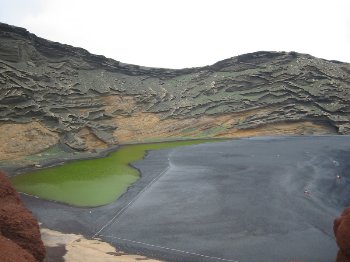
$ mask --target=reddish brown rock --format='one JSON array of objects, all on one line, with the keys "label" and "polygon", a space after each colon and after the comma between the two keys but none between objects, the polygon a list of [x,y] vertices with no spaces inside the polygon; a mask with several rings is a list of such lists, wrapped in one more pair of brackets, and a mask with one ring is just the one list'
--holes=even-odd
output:
[{"label": "reddish brown rock", "polygon": [[[20,256],[14,260],[5,260],[8,261],[14,261],[18,262],[23,261],[43,261],[45,254],[45,249],[41,237],[37,220],[33,216],[31,212],[24,206],[20,199],[18,194],[11,184],[8,178],[0,170],[0,238],[1,236],[0,247],[1,253],[6,252],[13,252],[14,248],[18,250],[16,255]],[[30,256],[34,259],[35,260],[30,260]],[[14,243],[9,244],[10,240]]]},{"label": "reddish brown rock", "polygon": [[340,217],[336,218],[334,221],[334,227],[333,227],[339,249],[337,256],[336,262],[350,262],[350,207],[349,207],[345,209],[344,210]]},{"label": "reddish brown rock", "polygon": [[24,261],[29,262],[34,262],[36,261],[32,254],[22,248],[15,243],[13,241],[2,236],[0,236],[0,244],[1,256],[0,260],[3,262],[20,262]]}]

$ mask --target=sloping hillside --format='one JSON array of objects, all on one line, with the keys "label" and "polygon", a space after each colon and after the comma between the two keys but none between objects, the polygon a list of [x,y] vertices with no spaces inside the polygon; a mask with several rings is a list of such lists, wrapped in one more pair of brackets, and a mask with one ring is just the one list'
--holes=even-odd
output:
[{"label": "sloping hillside", "polygon": [[0,23],[0,159],[7,160],[40,152],[58,143],[67,145],[75,150],[84,151],[124,143],[189,138],[246,136],[278,134],[323,134],[327,133],[350,134],[350,64],[325,60],[293,52],[257,52],[227,59],[210,66],[178,70],[150,68],[126,64],[97,55],[91,54],[85,50],[39,38],[24,29]]}]

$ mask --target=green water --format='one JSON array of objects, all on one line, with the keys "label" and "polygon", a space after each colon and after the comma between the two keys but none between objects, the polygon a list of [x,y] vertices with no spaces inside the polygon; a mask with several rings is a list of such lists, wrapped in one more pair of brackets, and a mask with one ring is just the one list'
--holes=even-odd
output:
[{"label": "green water", "polygon": [[12,181],[18,191],[39,197],[44,199],[53,200],[77,206],[93,207],[107,204],[113,201],[122,195],[130,185],[136,181],[139,177],[139,172],[135,169],[129,166],[129,164],[143,158],[147,150],[155,150],[196,144],[218,140],[192,140],[190,141],[181,141],[143,144],[123,146],[117,151],[112,153],[108,156],[103,158],[70,162],[63,165],[34,171],[13,177]]}]

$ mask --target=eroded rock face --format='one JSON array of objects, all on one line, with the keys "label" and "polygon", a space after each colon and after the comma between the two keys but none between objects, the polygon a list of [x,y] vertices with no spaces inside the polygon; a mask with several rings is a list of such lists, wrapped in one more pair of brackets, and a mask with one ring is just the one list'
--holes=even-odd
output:
[{"label": "eroded rock face", "polygon": [[0,154],[2,155],[2,159],[7,159],[16,158],[16,157],[34,153],[47,149],[51,146],[57,144],[59,141],[59,134],[51,131],[44,126],[44,125],[34,121],[27,123],[8,123],[0,125]]},{"label": "eroded rock face", "polygon": [[[350,64],[320,59],[308,55],[291,52],[259,52],[233,57],[205,67],[176,70],[144,67],[126,64],[100,56],[91,54],[82,49],[45,40],[36,36],[21,28],[0,24],[0,126],[9,123],[29,123],[35,121],[59,136],[60,141],[76,150],[88,150],[92,147],[106,147],[117,143],[185,137],[232,137],[245,132],[250,134],[259,133],[273,134],[274,126],[286,128],[287,133],[294,129],[296,134],[323,134],[327,133],[350,134]],[[155,125],[142,120],[146,117],[152,120]],[[201,124],[197,124],[197,118]]]},{"label": "eroded rock face", "polygon": [[[45,255],[45,249],[41,237],[37,220],[33,216],[31,212],[23,205],[17,193],[10,183],[5,174],[0,171],[0,245],[1,255],[3,258],[3,253],[12,253],[16,250],[16,254],[12,254],[6,261],[43,261]],[[15,259],[11,260],[10,257]]]},{"label": "eroded rock face", "polygon": [[344,210],[340,217],[336,218],[334,222],[334,231],[336,238],[337,243],[339,247],[339,251],[337,257],[337,262],[350,262],[350,207],[349,207],[345,209]]}]

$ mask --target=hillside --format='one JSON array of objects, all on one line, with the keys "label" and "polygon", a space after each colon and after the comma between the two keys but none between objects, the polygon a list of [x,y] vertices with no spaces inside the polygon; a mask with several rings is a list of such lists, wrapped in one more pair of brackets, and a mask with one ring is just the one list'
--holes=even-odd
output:
[{"label": "hillside", "polygon": [[83,151],[108,147],[116,144],[189,138],[222,137],[287,134],[350,134],[350,64],[316,58],[309,55],[292,52],[259,52],[242,55],[224,60],[209,66],[176,70],[170,69],[150,68],[127,64],[90,53],[82,49],[42,39],[24,29],[0,23],[0,160],[10,160],[40,152],[58,144],[66,145],[74,150]]}]

